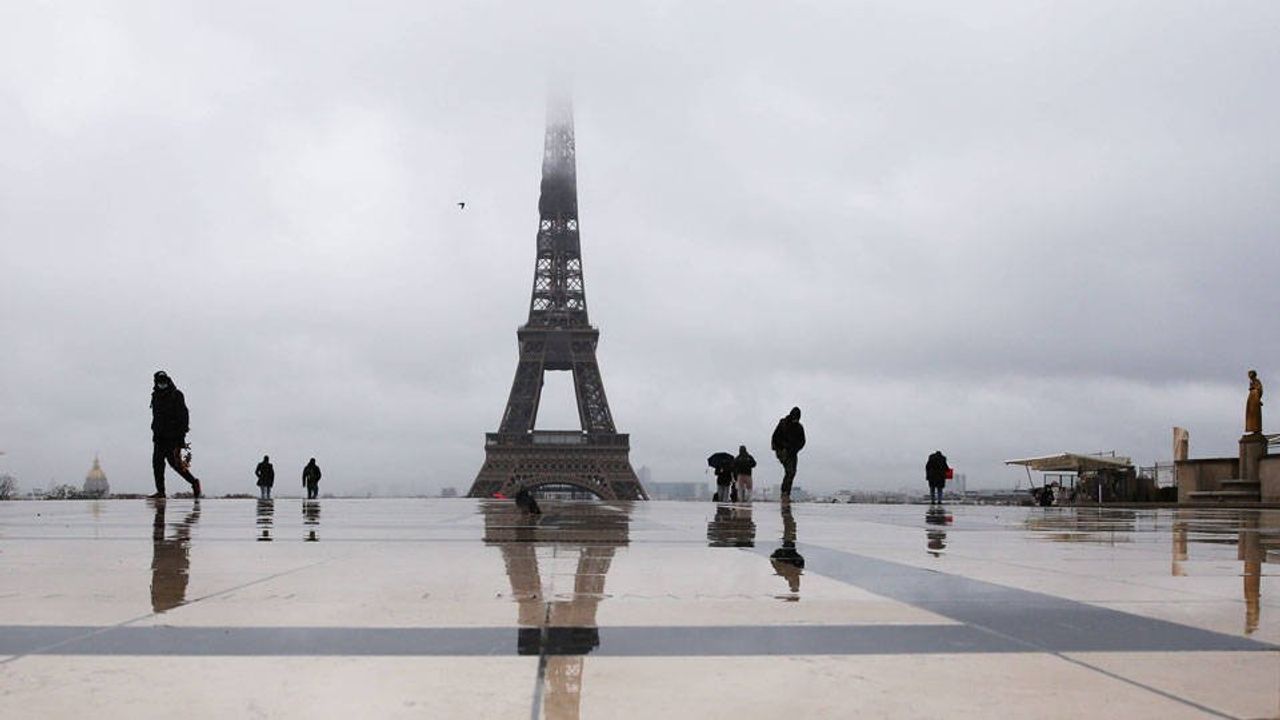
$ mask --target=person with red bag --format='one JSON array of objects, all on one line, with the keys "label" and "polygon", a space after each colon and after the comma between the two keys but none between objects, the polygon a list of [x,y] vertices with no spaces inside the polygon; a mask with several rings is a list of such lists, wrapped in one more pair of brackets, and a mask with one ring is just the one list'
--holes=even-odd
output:
[{"label": "person with red bag", "polygon": [[929,456],[925,467],[926,477],[929,487],[931,504],[941,504],[946,480],[952,473],[945,456],[941,451],[937,450]]}]

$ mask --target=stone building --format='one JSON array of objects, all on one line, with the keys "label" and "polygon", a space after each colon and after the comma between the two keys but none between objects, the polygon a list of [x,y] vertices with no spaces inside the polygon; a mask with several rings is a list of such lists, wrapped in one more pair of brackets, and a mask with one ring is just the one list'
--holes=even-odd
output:
[{"label": "stone building", "polygon": [[107,477],[100,467],[99,459],[95,456],[93,465],[86,477],[83,487],[83,492],[86,496],[97,497],[106,497],[110,492],[109,484]]}]

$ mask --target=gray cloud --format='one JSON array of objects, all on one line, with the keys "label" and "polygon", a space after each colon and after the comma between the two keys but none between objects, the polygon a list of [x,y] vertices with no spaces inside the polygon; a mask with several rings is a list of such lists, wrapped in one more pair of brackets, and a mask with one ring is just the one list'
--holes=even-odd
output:
[{"label": "gray cloud", "polygon": [[97,451],[118,490],[147,488],[149,373],[165,366],[189,396],[197,467],[216,492],[250,488],[255,459],[270,451],[285,476],[315,454],[334,492],[419,492],[469,484],[482,459],[482,433],[495,429],[515,366],[515,328],[527,314],[546,77],[571,75],[577,106],[580,193],[588,296],[614,416],[633,437],[633,459],[664,479],[702,479],[705,455],[744,442],[764,456],[771,424],[793,404],[804,406],[812,444],[802,459],[801,484],[821,488],[918,484],[925,454],[941,446],[972,484],[1005,485],[1017,478],[1000,460],[1044,451],[1117,449],[1145,462],[1168,457],[1170,425],[1190,426],[1195,454],[1231,455],[1241,421],[1245,368],[1280,379],[1275,328],[1280,114],[1274,91],[1280,9],[1272,3],[1046,4],[741,4],[716,8],[660,3],[625,9],[582,3],[353,7],[332,2],[280,7],[227,2],[141,7],[14,5],[0,25],[0,133],[9,141],[0,162],[1,364],[0,466],[29,486],[80,478]]}]

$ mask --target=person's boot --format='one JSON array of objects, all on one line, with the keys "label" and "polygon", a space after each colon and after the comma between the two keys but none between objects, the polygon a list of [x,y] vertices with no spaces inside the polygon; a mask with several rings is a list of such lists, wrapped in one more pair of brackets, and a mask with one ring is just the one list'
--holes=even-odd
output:
[{"label": "person's boot", "polygon": [[147,496],[150,499],[165,499],[166,496],[165,493],[157,491],[157,492]]},{"label": "person's boot", "polygon": [[201,484],[198,479],[193,478],[191,482],[192,488],[193,498],[198,499],[203,497],[202,493]]}]

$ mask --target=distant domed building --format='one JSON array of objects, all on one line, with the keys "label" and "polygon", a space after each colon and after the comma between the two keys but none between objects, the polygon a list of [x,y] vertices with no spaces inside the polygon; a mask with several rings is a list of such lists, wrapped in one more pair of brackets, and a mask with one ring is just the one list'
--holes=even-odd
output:
[{"label": "distant domed building", "polygon": [[100,467],[99,459],[95,456],[92,468],[88,473],[84,482],[83,491],[85,495],[97,497],[106,497],[110,492],[109,485],[107,477]]}]

